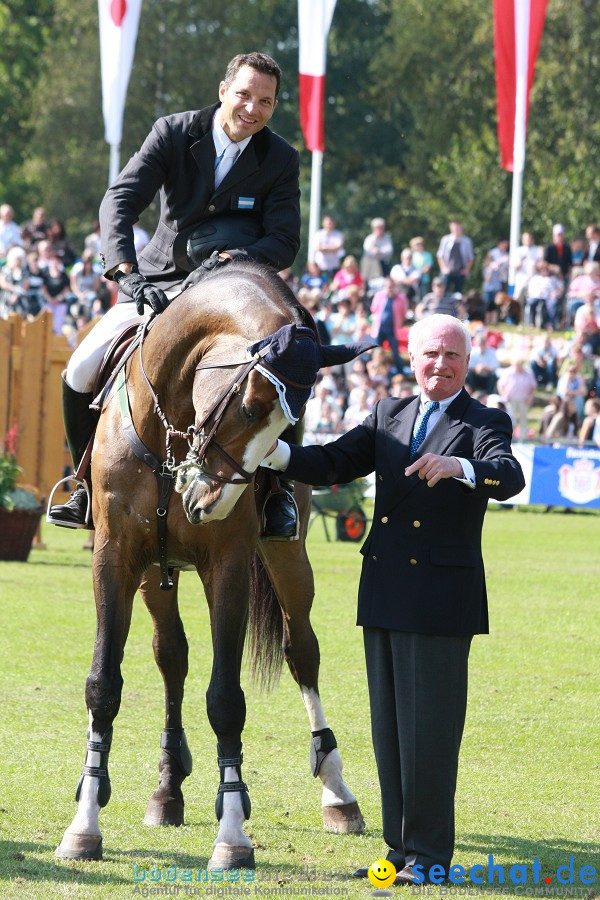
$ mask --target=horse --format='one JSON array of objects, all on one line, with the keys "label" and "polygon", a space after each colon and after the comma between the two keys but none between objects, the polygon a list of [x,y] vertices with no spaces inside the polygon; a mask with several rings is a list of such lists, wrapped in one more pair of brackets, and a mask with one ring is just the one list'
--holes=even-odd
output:
[{"label": "horse", "polygon": [[[285,334],[286,353],[293,356],[295,334],[311,335],[315,325],[277,274],[256,263],[232,262],[181,294],[150,326],[105,398],[96,434],[92,462],[94,542],[93,575],[97,628],[92,664],[84,689],[89,721],[85,763],[76,792],[77,810],[55,853],[58,858],[97,860],[103,858],[99,814],[109,801],[111,790],[108,766],[114,720],[119,710],[123,681],[120,669],[131,618],[134,595],[138,588],[153,621],[153,652],[165,686],[165,725],[161,738],[158,787],[151,796],[144,821],[151,825],[182,825],[184,820],[183,781],[192,771],[192,759],[183,728],[182,703],[188,664],[188,646],[177,603],[178,571],[195,568],[203,584],[210,615],[213,662],[207,697],[208,720],[215,734],[220,778],[215,809],[219,827],[207,868],[255,867],[254,849],[242,826],[250,814],[249,790],[242,780],[242,735],[246,712],[240,669],[249,613],[267,646],[257,644],[254,657],[266,678],[284,657],[305,704],[311,730],[310,762],[313,775],[321,778],[323,825],[329,831],[361,833],[365,827],[358,803],[342,777],[342,760],[318,694],[319,647],[309,620],[315,585],[305,546],[310,509],[310,487],[295,486],[300,525],[298,541],[261,541],[258,523],[262,493],[253,474],[287,423],[282,398],[286,380],[265,362],[265,351],[248,354],[249,345],[272,347],[271,336]],[[308,388],[288,379],[289,391]],[[316,367],[307,382],[315,383]]]}]

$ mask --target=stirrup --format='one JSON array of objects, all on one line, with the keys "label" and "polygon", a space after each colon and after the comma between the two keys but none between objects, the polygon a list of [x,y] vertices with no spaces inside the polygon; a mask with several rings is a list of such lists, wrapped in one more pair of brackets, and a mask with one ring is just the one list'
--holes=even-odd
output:
[{"label": "stirrup", "polygon": [[50,494],[47,507],[47,512],[45,521],[50,524],[54,524],[65,527],[76,528],[91,528],[90,524],[91,506],[91,495],[89,487],[85,480],[75,482],[79,486],[83,486],[86,492],[87,498],[87,509],[84,524],[70,523],[50,517],[50,511],[53,505],[53,499],[60,485],[73,481],[73,475],[64,478],[55,484]]}]

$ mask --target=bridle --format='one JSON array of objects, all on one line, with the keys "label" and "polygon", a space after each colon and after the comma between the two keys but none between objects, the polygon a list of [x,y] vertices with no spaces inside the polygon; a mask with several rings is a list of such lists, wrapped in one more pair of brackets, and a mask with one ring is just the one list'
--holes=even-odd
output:
[{"label": "bridle", "polygon": [[[241,371],[217,396],[200,422],[196,425],[191,425],[183,432],[173,426],[160,406],[158,397],[148,377],[143,364],[142,349],[148,323],[146,322],[142,331],[139,347],[139,365],[154,403],[154,411],[164,426],[166,433],[166,461],[163,466],[173,477],[177,472],[196,467],[210,480],[223,484],[247,484],[252,481],[255,472],[248,472],[214,439],[229,403],[233,397],[239,393],[242,385],[253,369],[258,365],[272,373],[283,385],[298,389],[308,390],[312,385],[298,383],[284,376],[265,361],[264,356],[268,353],[270,345],[266,345],[249,360],[212,363],[200,363],[194,371],[222,368],[241,367]],[[207,471],[204,461],[210,445],[215,449],[225,462],[239,477],[229,477]],[[187,441],[189,449],[184,462],[176,464],[172,446],[172,439],[182,439]],[[207,422],[214,414],[214,420],[208,431],[204,430]]]}]

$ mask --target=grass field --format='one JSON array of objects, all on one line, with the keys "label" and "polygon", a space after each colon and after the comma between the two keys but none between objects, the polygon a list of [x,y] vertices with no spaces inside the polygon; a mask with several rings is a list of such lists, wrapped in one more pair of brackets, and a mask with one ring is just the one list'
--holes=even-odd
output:
[{"label": "grass field", "polygon": [[[190,668],[184,708],[186,731],[195,762],[194,774],[184,783],[187,825],[180,829],[149,829],[142,825],[146,803],[156,784],[162,716],[162,682],[152,659],[150,619],[137,601],[123,666],[125,683],[110,762],[113,797],[101,816],[105,858],[100,864],[55,861],[53,853],[75,811],[73,796],[85,754],[86,715],[83,692],[90,663],[95,626],[89,551],[82,550],[83,533],[45,527],[46,550],[34,550],[27,564],[0,563],[1,628],[0,641],[2,715],[0,733],[0,898],[134,897],[133,865],[148,869],[142,887],[179,886],[181,897],[190,886],[180,880],[181,867],[192,869],[194,878],[205,867],[216,832],[214,802],[218,778],[214,737],[207,722],[204,697],[211,667],[207,611],[196,576],[182,576],[181,607],[190,645]],[[470,697],[459,775],[455,863],[466,869],[489,858],[505,868],[504,893],[526,895],[509,880],[510,866],[527,863],[529,892],[533,893],[532,862],[540,860],[542,885],[557,886],[556,869],[574,859],[576,896],[584,896],[578,870],[590,864],[598,874],[585,895],[597,897],[600,872],[599,620],[600,516],[491,508],[487,518],[485,545],[492,634],[473,640]],[[357,865],[367,865],[383,854],[378,783],[371,749],[361,633],[355,626],[355,599],[360,560],[356,544],[326,543],[321,522],[314,523],[308,540],[318,588],[312,621],[322,646],[322,698],[343,755],[346,780],[358,798],[368,826],[363,836],[335,836],[321,830],[319,784],[308,772],[308,724],[298,691],[286,670],[275,692],[262,694],[244,679],[248,710],[244,741],[244,777],[250,787],[253,811],[247,827],[256,847],[257,877],[274,879],[270,886],[298,888],[306,867],[317,870],[315,886],[366,898],[372,887],[366,882],[324,880],[330,871],[346,877]],[[179,866],[176,883],[163,881],[173,864]],[[151,869],[162,870],[161,881],[150,881]]]}]

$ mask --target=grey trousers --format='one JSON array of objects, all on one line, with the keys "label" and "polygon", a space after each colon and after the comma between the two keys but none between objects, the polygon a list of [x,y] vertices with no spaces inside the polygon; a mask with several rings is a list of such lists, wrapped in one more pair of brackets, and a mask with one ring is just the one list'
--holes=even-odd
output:
[{"label": "grey trousers", "polygon": [[383,837],[391,850],[388,857],[396,867],[420,864],[426,874],[432,864],[440,864],[448,873],[454,848],[454,805],[459,753],[466,712],[469,655],[471,636],[451,637],[420,634],[365,627],[363,631],[370,702],[372,734],[382,797]]}]

